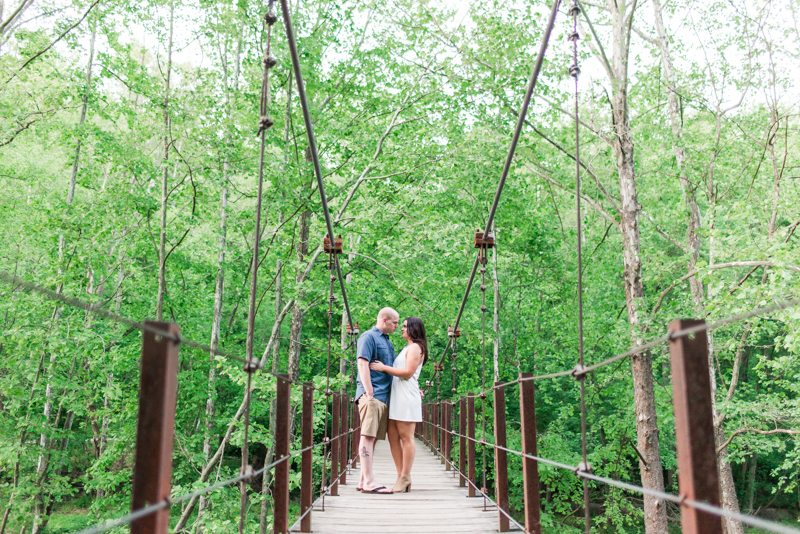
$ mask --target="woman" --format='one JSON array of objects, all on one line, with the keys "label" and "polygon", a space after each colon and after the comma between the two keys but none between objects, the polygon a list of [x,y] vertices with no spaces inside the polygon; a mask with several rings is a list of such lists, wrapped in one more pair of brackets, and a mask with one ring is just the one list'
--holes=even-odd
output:
[{"label": "woman", "polygon": [[408,317],[402,324],[402,337],[407,341],[407,345],[396,358],[392,368],[378,361],[369,364],[371,369],[393,375],[389,404],[388,437],[394,462],[397,470],[398,478],[392,490],[393,493],[410,491],[411,483],[410,473],[415,457],[415,446],[414,435],[416,423],[422,421],[422,405],[418,379],[423,366],[427,360],[428,352],[426,335],[423,321],[416,317]]}]

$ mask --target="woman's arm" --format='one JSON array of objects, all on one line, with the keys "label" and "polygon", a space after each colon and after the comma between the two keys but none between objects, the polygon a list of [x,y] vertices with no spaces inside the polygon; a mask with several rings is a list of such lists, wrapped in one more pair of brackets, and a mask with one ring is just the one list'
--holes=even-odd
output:
[{"label": "woman's arm", "polygon": [[387,366],[381,362],[377,361],[370,364],[370,369],[387,373],[402,379],[410,379],[414,374],[421,361],[422,356],[420,347],[416,344],[412,344],[407,350],[406,355],[406,365],[405,369],[396,368]]}]

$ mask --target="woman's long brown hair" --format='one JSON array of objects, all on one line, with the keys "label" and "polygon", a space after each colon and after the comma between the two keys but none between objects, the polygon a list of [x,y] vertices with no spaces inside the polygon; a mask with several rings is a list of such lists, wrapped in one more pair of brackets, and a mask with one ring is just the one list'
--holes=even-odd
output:
[{"label": "woman's long brown hair", "polygon": [[427,362],[428,356],[428,350],[426,333],[423,321],[417,317],[408,317],[405,319],[406,325],[406,333],[411,339],[413,343],[417,343],[421,349],[423,357],[423,365]]}]

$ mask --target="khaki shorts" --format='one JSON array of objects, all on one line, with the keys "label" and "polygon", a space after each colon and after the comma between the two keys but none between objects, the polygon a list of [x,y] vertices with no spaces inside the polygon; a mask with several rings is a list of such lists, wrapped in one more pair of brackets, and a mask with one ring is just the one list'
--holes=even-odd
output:
[{"label": "khaki shorts", "polygon": [[368,398],[363,394],[358,401],[358,407],[361,424],[360,432],[361,436],[374,437],[379,440],[384,440],[386,436],[388,424],[388,405],[377,399],[373,398]]}]

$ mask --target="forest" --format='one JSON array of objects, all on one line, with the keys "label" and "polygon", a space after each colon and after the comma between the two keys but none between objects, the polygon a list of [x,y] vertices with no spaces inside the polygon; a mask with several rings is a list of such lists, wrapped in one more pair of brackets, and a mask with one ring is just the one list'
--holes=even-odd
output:
[{"label": "forest", "polygon": [[[800,2],[790,0],[562,0],[493,225],[496,244],[486,259],[484,316],[478,280],[465,303],[457,359],[445,351],[475,260],[474,234],[485,228],[552,2],[541,0],[300,0],[289,2],[332,225],[344,244],[339,259],[351,313],[363,333],[384,305],[424,320],[432,359],[422,371],[430,399],[455,397],[528,372],[547,375],[575,367],[580,350],[589,366],[657,338],[676,317],[714,321],[800,298],[800,85]],[[267,371],[353,395],[353,360],[345,330],[348,322],[339,285],[332,286],[323,239],[327,232],[279,3],[263,0],[0,0],[0,534],[77,532],[130,511],[143,333],[134,327],[53,299],[54,294],[88,303],[117,317],[178,323],[182,337],[212,348],[180,347],[171,493],[176,496],[239,474],[245,436],[241,407],[249,385],[241,364],[221,352],[257,358]],[[790,306],[708,330],[715,437],[723,507],[800,529],[800,308]],[[597,475],[673,493],[679,491],[669,349],[663,344],[585,377],[587,457]],[[594,533],[680,533],[680,506],[593,482],[588,484]],[[570,376],[536,382],[539,455],[571,465],[581,462],[580,390]],[[171,507],[171,532],[216,533],[237,530],[241,490],[235,485]],[[540,466],[543,533],[583,531],[583,483],[571,473]],[[275,380],[270,374],[253,374],[248,441],[251,466],[258,469],[274,459]],[[246,532],[266,534],[272,527],[272,476],[268,471],[246,483]],[[511,514],[521,513],[521,460],[510,460]],[[316,396],[315,440],[328,431],[324,395]],[[518,397],[508,399],[508,428],[519,425]],[[297,518],[300,479],[291,475],[291,512]],[[762,532],[728,519],[726,534]],[[581,177],[580,219],[576,212],[576,149]],[[578,274],[581,278],[583,341],[579,344]],[[575,24],[580,77],[572,77]],[[509,431],[509,446],[519,448],[519,432]],[[279,15],[276,25],[264,23],[271,9]],[[492,461],[481,467],[492,485]],[[433,372],[441,357],[447,372]],[[300,447],[295,424],[292,450]]]}]

